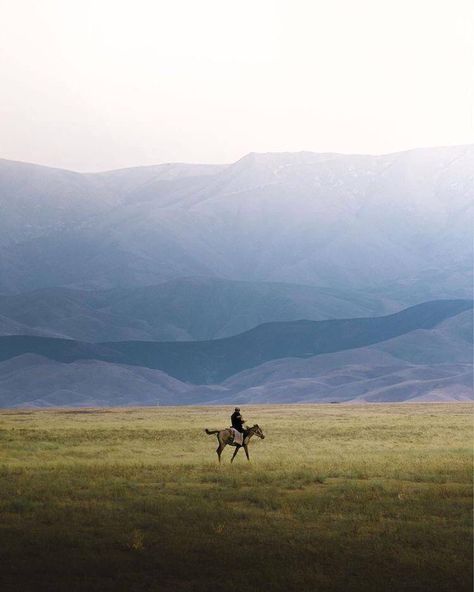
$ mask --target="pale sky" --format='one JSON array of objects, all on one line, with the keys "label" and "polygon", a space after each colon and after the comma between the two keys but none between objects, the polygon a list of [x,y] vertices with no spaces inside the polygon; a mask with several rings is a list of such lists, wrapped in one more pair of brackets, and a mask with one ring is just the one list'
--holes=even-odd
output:
[{"label": "pale sky", "polygon": [[473,143],[474,65],[474,1],[468,0],[20,0],[0,0],[0,157],[84,171],[91,171],[175,161],[221,163],[234,161],[250,151],[330,151],[350,153],[384,153],[416,147]]}]

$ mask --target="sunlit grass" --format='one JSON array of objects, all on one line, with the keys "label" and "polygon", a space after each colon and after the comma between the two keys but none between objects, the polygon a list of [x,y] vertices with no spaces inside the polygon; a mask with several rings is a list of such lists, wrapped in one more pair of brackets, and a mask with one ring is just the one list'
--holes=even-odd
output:
[{"label": "sunlit grass", "polygon": [[231,450],[226,448],[223,465],[217,465],[215,436],[207,436],[202,429],[227,426],[228,408],[167,408],[83,410],[6,410],[0,413],[0,577],[1,590],[188,590],[203,591],[237,582],[249,591],[272,590],[401,590],[471,590],[472,430],[472,406],[465,404],[351,406],[347,405],[267,406],[245,408],[245,415],[250,423],[259,422],[267,439],[252,441],[250,465],[241,452],[232,466],[229,462]]}]

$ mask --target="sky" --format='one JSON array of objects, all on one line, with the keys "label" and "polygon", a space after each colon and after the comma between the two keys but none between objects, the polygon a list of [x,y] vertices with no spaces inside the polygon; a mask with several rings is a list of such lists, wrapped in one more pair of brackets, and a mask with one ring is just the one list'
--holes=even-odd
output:
[{"label": "sky", "polygon": [[249,152],[300,151],[382,154],[417,147],[474,143],[474,2],[468,0],[131,0],[0,0],[0,157],[83,171],[92,171],[176,161],[212,163],[232,162]]}]

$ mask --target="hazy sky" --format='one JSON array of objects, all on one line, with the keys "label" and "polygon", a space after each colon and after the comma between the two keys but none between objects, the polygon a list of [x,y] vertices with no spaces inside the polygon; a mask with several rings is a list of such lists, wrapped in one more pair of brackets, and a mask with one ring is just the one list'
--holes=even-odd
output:
[{"label": "hazy sky", "polygon": [[295,151],[302,150],[382,153],[420,146],[474,143],[473,109],[474,3],[468,0],[0,0],[0,157],[81,170],[95,170],[172,161],[230,162],[251,151]]}]

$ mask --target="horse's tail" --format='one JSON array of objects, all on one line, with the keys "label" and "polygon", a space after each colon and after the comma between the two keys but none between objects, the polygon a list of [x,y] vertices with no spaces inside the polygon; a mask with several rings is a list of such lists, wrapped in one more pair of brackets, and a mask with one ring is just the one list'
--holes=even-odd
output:
[{"label": "horse's tail", "polygon": [[208,430],[206,427],[205,431],[208,435],[217,434],[218,434],[220,430]]}]

